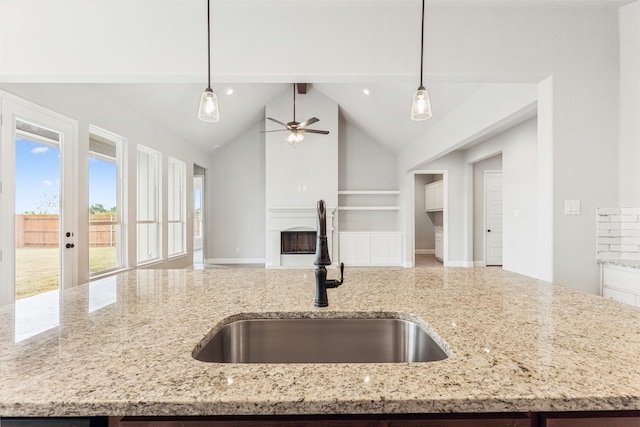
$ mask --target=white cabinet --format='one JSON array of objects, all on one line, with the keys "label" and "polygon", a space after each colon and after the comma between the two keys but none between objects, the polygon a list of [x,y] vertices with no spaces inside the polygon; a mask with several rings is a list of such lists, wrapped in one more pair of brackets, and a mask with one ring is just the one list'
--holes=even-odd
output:
[{"label": "white cabinet", "polygon": [[402,253],[402,235],[398,232],[339,232],[339,260],[346,265],[357,266],[370,266],[401,265]]},{"label": "white cabinet", "polygon": [[425,185],[425,211],[427,212],[442,211],[444,206],[443,199],[443,181],[441,180]]},{"label": "white cabinet", "polygon": [[441,230],[435,230],[435,258],[441,261],[443,260],[443,231]]},{"label": "white cabinet", "polygon": [[640,307],[640,269],[615,265],[604,264],[602,268],[602,293],[603,297],[611,299],[631,305]]},{"label": "white cabinet", "polygon": [[339,235],[339,253],[340,261],[348,265],[368,265],[371,263],[370,252],[370,238],[369,233],[341,232]]}]

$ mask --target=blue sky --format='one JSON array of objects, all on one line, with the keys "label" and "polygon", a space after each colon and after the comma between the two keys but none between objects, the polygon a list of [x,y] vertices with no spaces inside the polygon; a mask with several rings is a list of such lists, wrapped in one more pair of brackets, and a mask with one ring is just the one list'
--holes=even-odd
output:
[{"label": "blue sky", "polygon": [[[16,213],[23,213],[33,211],[37,212],[44,209],[48,205],[59,200],[60,168],[60,153],[58,148],[24,139],[17,138],[16,145]],[[90,173],[90,205],[99,203],[108,209],[116,205],[116,168],[115,164],[99,160],[91,159],[89,167]],[[47,209],[49,213],[59,213],[56,205]]]}]

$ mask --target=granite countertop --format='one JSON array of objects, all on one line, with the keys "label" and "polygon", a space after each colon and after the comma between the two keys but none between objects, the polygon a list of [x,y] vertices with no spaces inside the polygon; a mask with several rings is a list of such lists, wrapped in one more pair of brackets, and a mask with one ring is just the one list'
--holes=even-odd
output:
[{"label": "granite countertop", "polygon": [[[592,295],[587,295],[495,268],[345,269],[345,285],[329,291],[329,308],[314,308],[314,270],[221,269],[217,270],[137,270],[61,292],[58,326],[15,343],[17,306],[0,307],[0,416],[302,414],[567,411],[582,410],[640,410],[640,309]],[[392,364],[222,364],[198,362],[191,357],[192,351],[205,335],[228,318],[243,313],[282,317],[351,315],[355,316],[406,315],[421,318],[446,344],[451,352],[449,359],[428,363]]]}]

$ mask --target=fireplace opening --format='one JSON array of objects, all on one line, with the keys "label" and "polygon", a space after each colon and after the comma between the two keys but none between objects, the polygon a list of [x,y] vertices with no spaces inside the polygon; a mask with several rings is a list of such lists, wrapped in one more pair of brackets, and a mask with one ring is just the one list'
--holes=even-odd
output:
[{"label": "fireplace opening", "polygon": [[316,248],[316,231],[281,231],[281,254],[315,254]]}]

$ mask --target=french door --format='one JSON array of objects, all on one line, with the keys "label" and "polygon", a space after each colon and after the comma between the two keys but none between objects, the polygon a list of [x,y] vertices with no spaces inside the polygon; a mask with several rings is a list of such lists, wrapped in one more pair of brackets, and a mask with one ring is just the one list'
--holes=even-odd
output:
[{"label": "french door", "polygon": [[0,305],[10,304],[21,298],[70,286],[77,282],[77,193],[74,189],[77,173],[77,157],[76,153],[77,125],[75,121],[7,93],[0,92],[1,109],[0,156]]}]

